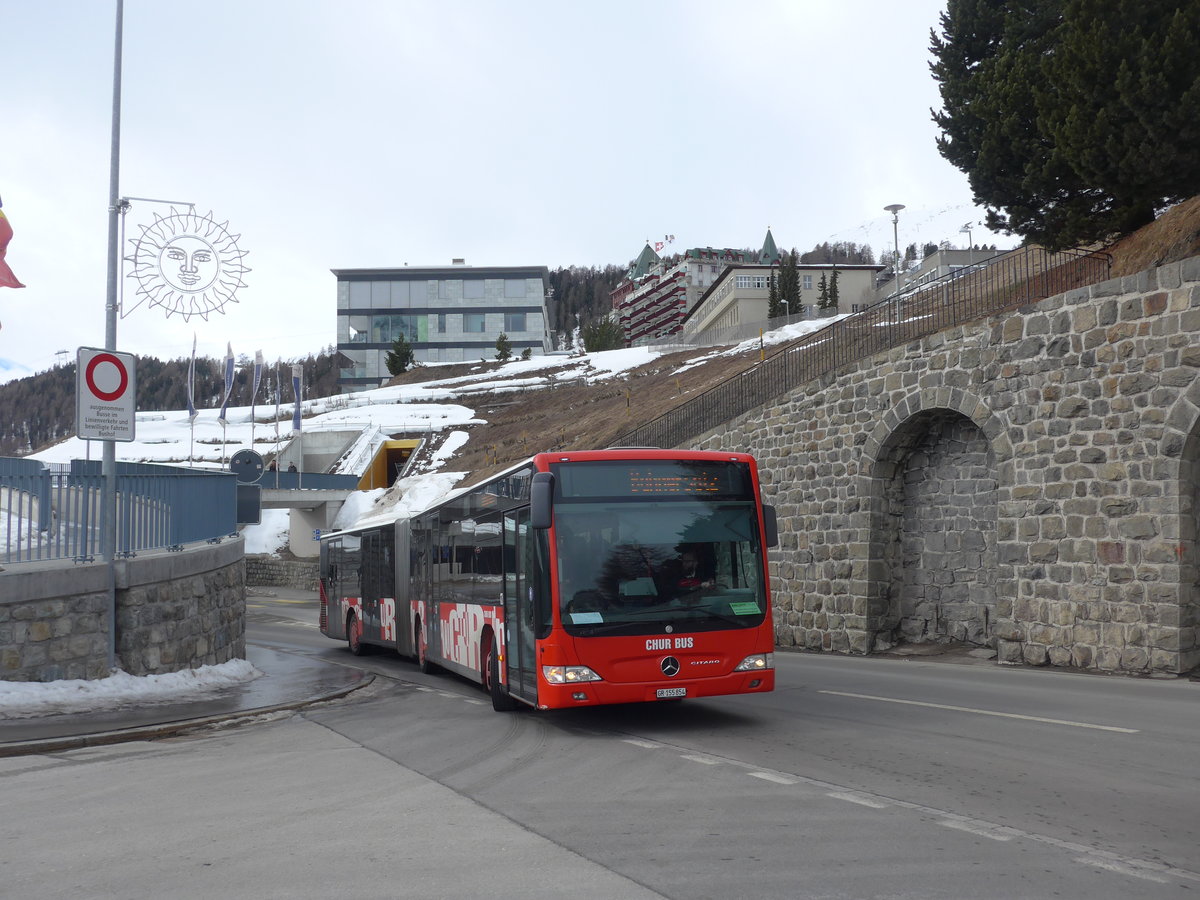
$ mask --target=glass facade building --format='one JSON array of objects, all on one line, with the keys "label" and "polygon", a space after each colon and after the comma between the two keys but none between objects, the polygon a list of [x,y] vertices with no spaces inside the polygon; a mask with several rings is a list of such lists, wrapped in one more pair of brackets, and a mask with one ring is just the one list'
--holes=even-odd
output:
[{"label": "glass facade building", "polygon": [[463,362],[494,358],[499,334],[506,333],[514,356],[518,357],[528,348],[535,357],[550,350],[547,309],[548,269],[543,266],[511,267],[475,267],[458,264],[444,268],[332,269],[337,281],[337,348],[343,360],[338,385],[343,392],[378,387],[391,378],[384,361],[395,339],[403,333],[412,347],[416,361],[424,363]]}]

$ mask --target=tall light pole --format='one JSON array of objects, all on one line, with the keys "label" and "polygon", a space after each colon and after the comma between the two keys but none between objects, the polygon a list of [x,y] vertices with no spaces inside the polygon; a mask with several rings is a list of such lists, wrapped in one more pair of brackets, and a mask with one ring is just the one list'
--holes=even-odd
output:
[{"label": "tall light pole", "polygon": [[969,266],[973,264],[973,244],[971,223],[966,223],[960,229],[960,233],[966,233],[968,236]]},{"label": "tall light pole", "polygon": [[[117,349],[118,291],[120,258],[119,225],[124,209],[119,194],[120,133],[123,21],[123,0],[117,0],[116,9],[110,157],[110,188],[108,214],[108,256],[105,316],[105,349],[111,352]],[[103,440],[102,447],[100,506],[101,510],[100,555],[107,568],[107,627],[108,649],[107,660],[109,671],[116,667],[116,598],[115,575],[116,535],[116,465],[115,440]]]},{"label": "tall light pole", "polygon": [[892,204],[885,207],[885,211],[891,212],[893,216],[894,246],[895,253],[894,266],[896,284],[895,293],[897,296],[900,292],[900,266],[901,262],[899,253],[898,236],[898,212],[906,207],[904,204]]}]

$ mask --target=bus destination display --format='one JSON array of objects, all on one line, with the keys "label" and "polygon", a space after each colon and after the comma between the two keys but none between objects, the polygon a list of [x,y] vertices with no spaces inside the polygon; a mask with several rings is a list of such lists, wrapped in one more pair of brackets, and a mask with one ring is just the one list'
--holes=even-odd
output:
[{"label": "bus destination display", "polygon": [[736,462],[646,461],[610,463],[585,461],[550,466],[556,475],[556,498],[567,499],[641,497],[706,497],[716,499],[745,499],[751,497],[751,491],[748,467]]},{"label": "bus destination display", "polygon": [[709,471],[678,471],[644,470],[631,467],[629,471],[629,479],[628,492],[633,495],[658,494],[717,494],[724,493],[726,480]]}]

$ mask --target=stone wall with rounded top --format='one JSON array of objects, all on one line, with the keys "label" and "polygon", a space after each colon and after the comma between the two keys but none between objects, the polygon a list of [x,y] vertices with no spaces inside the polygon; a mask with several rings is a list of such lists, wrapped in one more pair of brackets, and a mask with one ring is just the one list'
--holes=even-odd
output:
[{"label": "stone wall with rounded top", "polygon": [[[160,674],[245,658],[245,610],[244,541],[231,538],[219,544],[195,544],[178,551],[147,552],[115,563],[117,666],[132,675]],[[0,680],[41,681],[102,678],[108,675],[109,621],[108,566],[103,563],[74,564],[64,561],[15,565],[0,571]]]},{"label": "stone wall with rounded top", "polygon": [[930,336],[839,369],[690,443],[697,448],[750,451],[760,459],[764,499],[778,508],[782,544],[770,554],[777,640],[780,645],[866,654],[901,642],[960,641],[995,648],[999,661],[1135,673],[1183,673],[1200,666],[1200,257],[1051,297],[1027,307]]}]

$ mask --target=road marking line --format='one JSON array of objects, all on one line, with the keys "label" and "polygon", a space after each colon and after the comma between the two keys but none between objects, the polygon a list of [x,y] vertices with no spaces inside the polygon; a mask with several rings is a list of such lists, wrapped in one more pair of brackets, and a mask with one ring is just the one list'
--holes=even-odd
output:
[{"label": "road marking line", "polygon": [[688,754],[683,754],[681,758],[707,765],[719,765],[722,761],[710,757]]},{"label": "road marking line", "polygon": [[900,699],[846,692],[822,690],[817,693],[868,700],[962,712],[981,715],[1014,719],[1127,734],[1137,734],[1140,730],[1120,727],[1002,712],[975,708]]},{"label": "road marking line", "polygon": [[[712,754],[711,758],[728,765],[739,768],[756,777],[781,784],[797,784],[821,791],[832,797],[859,798],[918,813],[950,827],[963,830],[980,829],[977,833],[999,841],[1020,838],[1064,852],[1078,863],[1109,869],[1114,872],[1155,881],[1158,876],[1187,882],[1200,883],[1200,873],[1167,864],[1121,856],[1076,842],[957,815],[947,810],[900,799],[851,790],[842,785],[805,776],[750,770],[752,765],[742,760]],[[653,742],[624,738],[625,742],[650,748],[666,748],[674,750],[682,756],[692,748],[676,744]]]},{"label": "road marking line", "polygon": [[867,795],[850,792],[830,792],[826,796],[837,799],[876,809],[883,809],[888,808],[890,804],[881,801]]},{"label": "road marking line", "polygon": [[966,832],[998,841],[1007,842],[1015,836],[1025,836],[1022,832],[997,826],[993,826],[986,823],[962,819],[951,819],[947,818],[936,823],[941,826]]},{"label": "road marking line", "polygon": [[1138,866],[1110,860],[1104,860],[1093,857],[1086,856],[1075,858],[1074,862],[1128,876],[1135,877],[1159,883],[1168,883],[1168,879],[1152,873]]},{"label": "road marking line", "polygon": [[798,783],[798,779],[792,778],[771,772],[755,771],[747,773],[754,777],[780,784],[789,785],[794,785]]}]

